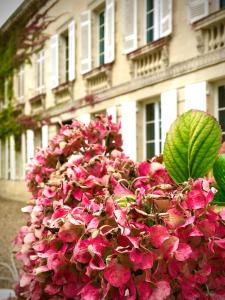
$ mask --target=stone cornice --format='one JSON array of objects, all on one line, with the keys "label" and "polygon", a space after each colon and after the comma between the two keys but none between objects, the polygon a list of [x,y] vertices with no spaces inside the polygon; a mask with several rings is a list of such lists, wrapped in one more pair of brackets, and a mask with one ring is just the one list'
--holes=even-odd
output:
[{"label": "stone cornice", "polygon": [[[95,94],[96,104],[103,101],[126,94],[137,90],[143,88],[168,80],[193,72],[215,65],[225,61],[225,47],[206,54],[198,56],[193,58],[167,67],[166,69],[148,77],[139,78],[122,84],[111,88],[110,90],[104,91],[98,94]],[[78,99],[64,103],[56,107],[49,108],[43,115],[43,117],[48,116],[52,117],[70,111],[75,105],[76,109],[83,107],[88,105],[84,104],[83,98]]]}]

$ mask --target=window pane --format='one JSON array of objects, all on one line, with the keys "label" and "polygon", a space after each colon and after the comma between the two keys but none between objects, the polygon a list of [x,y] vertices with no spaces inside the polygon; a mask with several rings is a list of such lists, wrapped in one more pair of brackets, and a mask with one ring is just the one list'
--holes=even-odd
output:
[{"label": "window pane", "polygon": [[104,64],[104,54],[101,54],[99,58],[99,61],[100,65]]},{"label": "window pane", "polygon": [[153,9],[153,0],[147,0],[147,13],[148,11]]},{"label": "window pane", "polygon": [[154,18],[153,15],[153,11],[147,14],[147,30],[153,27]]},{"label": "window pane", "polygon": [[154,103],[146,105],[146,121],[154,121],[155,116],[154,113]]},{"label": "window pane", "polygon": [[100,28],[100,32],[99,33],[100,39],[104,39],[104,26],[101,26]]},{"label": "window pane", "polygon": [[150,158],[154,156],[155,154],[154,143],[153,142],[151,143],[147,143],[146,146],[146,154],[147,158]]},{"label": "window pane", "polygon": [[154,140],[155,136],[154,130],[155,128],[155,124],[153,123],[149,123],[151,124],[146,124],[146,139],[147,141]]},{"label": "window pane", "polygon": [[219,108],[224,107],[225,107],[225,86],[220,86],[219,89]]},{"label": "window pane", "polygon": [[225,142],[225,133],[223,133],[222,136],[222,142]]},{"label": "window pane", "polygon": [[150,42],[154,41],[153,40],[153,29],[152,29],[148,31],[147,32],[147,43]]},{"label": "window pane", "polygon": [[220,8],[224,8],[225,6],[225,0],[220,0]]},{"label": "window pane", "polygon": [[225,132],[225,110],[221,110],[223,111],[219,111],[219,122],[222,128],[222,131]]},{"label": "window pane", "polygon": [[104,40],[100,41],[100,53],[103,53],[104,51]]}]

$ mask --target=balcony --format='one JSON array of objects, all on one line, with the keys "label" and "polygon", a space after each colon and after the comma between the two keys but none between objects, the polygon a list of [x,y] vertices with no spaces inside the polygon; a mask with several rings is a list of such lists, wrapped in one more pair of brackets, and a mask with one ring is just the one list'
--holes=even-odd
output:
[{"label": "balcony", "polygon": [[86,93],[89,94],[93,93],[94,92],[98,92],[106,89],[111,87],[111,82],[112,64],[105,64],[98,67],[83,75],[84,78],[86,82]]},{"label": "balcony", "polygon": [[224,9],[216,12],[208,16],[203,19],[196,22],[193,26],[193,27],[197,34],[197,47],[200,53],[209,53],[218,49],[224,48],[225,46],[225,11]]},{"label": "balcony", "polygon": [[151,75],[156,73],[162,70],[167,67],[169,63],[168,46],[169,37],[167,37],[155,41],[146,45],[145,46],[134,51],[129,54],[128,53],[128,58],[130,61],[130,67],[131,75],[133,78],[137,78]]}]

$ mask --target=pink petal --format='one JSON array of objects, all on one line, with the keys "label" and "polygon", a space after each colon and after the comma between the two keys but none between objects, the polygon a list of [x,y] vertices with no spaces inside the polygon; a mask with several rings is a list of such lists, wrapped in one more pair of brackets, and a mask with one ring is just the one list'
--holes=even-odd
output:
[{"label": "pink petal", "polygon": [[156,283],[156,287],[157,288],[153,289],[153,292],[149,299],[150,300],[162,300],[167,299],[167,298],[170,294],[171,290],[170,285],[167,281],[160,281]]},{"label": "pink petal", "polygon": [[207,205],[207,201],[202,191],[198,190],[192,190],[187,194],[186,203],[189,209],[196,209],[203,208]]},{"label": "pink petal", "polygon": [[131,276],[131,273],[129,268],[122,265],[118,263],[113,263],[112,265],[106,268],[103,274],[105,279],[113,286],[116,287],[120,287],[127,283],[129,280]]},{"label": "pink petal", "polygon": [[188,259],[192,253],[192,249],[191,248],[188,244],[182,243],[180,243],[177,250],[176,251],[175,256],[178,261],[184,261]]},{"label": "pink petal", "polygon": [[150,236],[150,240],[152,244],[155,248],[159,248],[165,240],[169,238],[169,234],[167,228],[161,225],[153,225],[149,230]]}]

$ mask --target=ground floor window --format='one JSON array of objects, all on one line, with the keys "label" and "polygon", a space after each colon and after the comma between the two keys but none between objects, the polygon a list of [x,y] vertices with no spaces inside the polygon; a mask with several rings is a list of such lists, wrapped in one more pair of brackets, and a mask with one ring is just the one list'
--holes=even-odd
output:
[{"label": "ground floor window", "polygon": [[222,133],[223,143],[225,140],[225,85],[218,87],[218,120],[222,128]]},{"label": "ground floor window", "polygon": [[150,103],[145,106],[145,127],[144,125],[145,131],[145,154],[146,158],[150,158],[161,153],[161,109],[160,102],[156,102],[154,103]]}]

